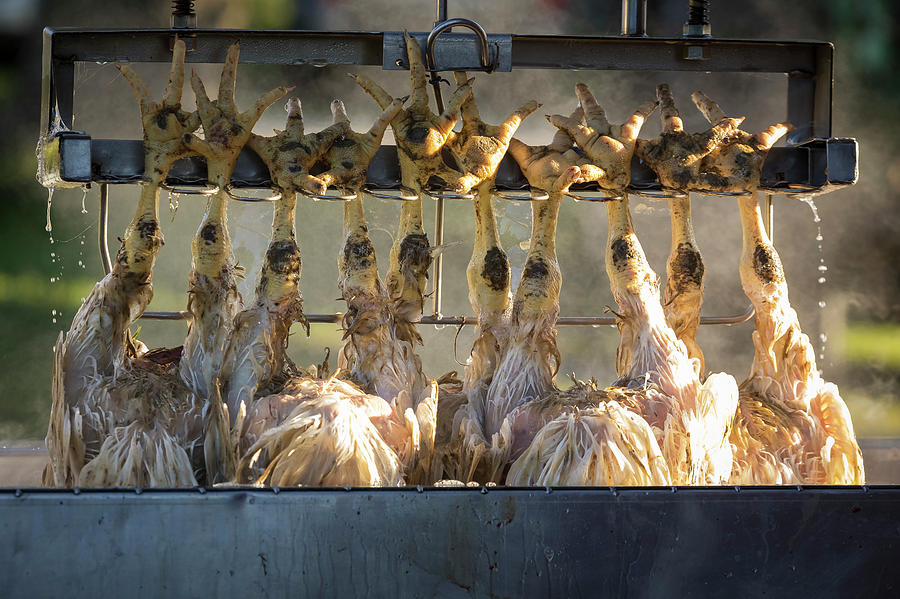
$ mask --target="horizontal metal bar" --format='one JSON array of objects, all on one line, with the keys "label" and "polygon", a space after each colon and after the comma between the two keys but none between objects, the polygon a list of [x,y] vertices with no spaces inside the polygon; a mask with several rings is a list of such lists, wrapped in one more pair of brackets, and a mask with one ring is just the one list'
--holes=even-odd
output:
[{"label": "horizontal metal bar", "polygon": [[897,516],[900,511],[900,487],[694,488],[507,488],[281,489],[225,488],[182,490],[0,490],[0,528],[8,542],[0,544],[4,597],[157,597],[161,594],[189,597],[239,597],[311,595],[401,597],[427,595],[443,597],[623,597],[663,588],[666,596],[890,596],[899,586]]},{"label": "horizontal metal bar", "polygon": [[[616,316],[605,316],[561,316],[557,318],[556,326],[593,326],[616,325]],[[477,318],[473,316],[444,316],[424,315],[417,324],[426,325],[454,326],[477,325]],[[700,325],[727,325],[743,323],[749,320],[754,314],[753,306],[749,306],[743,313],[729,316],[701,316]],[[142,314],[140,318],[147,320],[166,320],[170,321],[187,320],[191,318],[191,314],[185,311],[175,312],[147,311]],[[304,316],[309,324],[336,324],[341,322],[344,314],[339,312],[331,314],[310,314]]]},{"label": "horizontal metal bar", "polygon": [[[798,72],[815,73],[818,66],[817,50],[834,48],[829,42],[719,39],[643,38],[581,36],[490,34],[499,43],[508,36],[511,41],[510,68],[739,72],[791,73]],[[399,46],[389,65],[383,53],[384,35],[401,40],[403,32],[236,30],[195,29],[189,33],[202,43],[185,58],[190,62],[223,62],[228,45],[241,41],[241,63],[304,65],[351,64],[397,68],[396,60],[406,54]],[[44,34],[52,39],[52,58],[68,61],[109,62],[117,60],[135,62],[168,62],[171,58],[169,43],[172,36],[183,31],[167,29],[99,30],[47,28]],[[446,43],[449,47],[464,44],[466,33],[441,36],[437,49],[438,69],[442,69],[440,47]],[[685,48],[702,47],[708,50],[709,58],[702,60],[685,60]],[[422,43],[427,37],[427,32],[415,32],[414,36]]]},{"label": "horizontal metal bar", "polygon": [[[828,190],[833,187],[854,184],[858,176],[858,146],[856,140],[847,137],[812,141],[798,146],[772,148],[763,167],[761,185],[763,189],[777,191],[792,186],[821,188]],[[67,132],[60,135],[59,152],[59,172],[46,174],[49,179],[57,178],[70,182],[131,183],[140,181],[143,176],[144,160],[143,143],[139,140],[93,140],[81,133]],[[368,167],[367,184],[379,189],[400,189],[400,169],[395,146],[382,146]],[[231,180],[234,187],[266,187],[271,185],[268,169],[252,150],[244,149],[238,160]],[[166,183],[172,185],[207,183],[205,159],[195,156],[180,160],[173,165]],[[528,183],[512,156],[505,156],[498,170],[495,186],[502,191],[528,189]],[[632,164],[632,188],[643,190],[661,190],[656,174],[636,157]],[[573,191],[596,191],[596,184],[572,186]],[[321,172],[325,167],[321,165],[313,173]]]}]

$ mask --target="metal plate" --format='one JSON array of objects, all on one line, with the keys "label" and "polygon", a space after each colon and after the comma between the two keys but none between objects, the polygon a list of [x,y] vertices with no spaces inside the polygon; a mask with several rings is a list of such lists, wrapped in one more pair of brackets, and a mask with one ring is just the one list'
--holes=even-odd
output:
[{"label": "metal plate", "polygon": [[151,597],[362,596],[385,597],[622,597],[896,596],[900,588],[899,488],[818,488],[538,489],[358,489],[248,490],[109,492],[28,491],[0,493],[1,583],[5,597]]},{"label": "metal plate", "polygon": [[[435,68],[440,71],[481,71],[480,54],[477,38],[473,34],[451,33],[441,34],[435,44]],[[405,42],[402,32],[385,32],[383,36],[383,46],[382,69],[387,70],[404,70],[409,68]],[[495,65],[494,72],[508,72],[512,70],[511,52],[512,38],[511,34],[488,34],[488,41],[491,63]],[[428,32],[412,34],[418,41],[424,57]]]}]

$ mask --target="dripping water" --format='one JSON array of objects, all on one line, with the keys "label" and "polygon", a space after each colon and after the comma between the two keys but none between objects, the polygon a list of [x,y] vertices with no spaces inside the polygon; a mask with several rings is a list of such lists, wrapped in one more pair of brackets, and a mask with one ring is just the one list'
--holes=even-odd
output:
[{"label": "dripping water", "polygon": [[[47,206],[46,213],[46,220],[45,229],[48,233],[52,233],[51,212],[52,200],[55,189],[54,187],[49,187],[48,190]],[[51,244],[52,242],[52,235],[51,237]]]},{"label": "dripping water", "polygon": [[81,208],[81,214],[87,214],[86,206],[85,204],[88,191],[88,187],[89,186],[85,185],[81,187],[82,191]]},{"label": "dripping water", "polygon": [[[813,215],[813,221],[817,229],[817,233],[815,239],[817,244],[818,258],[818,262],[817,269],[818,273],[817,284],[824,285],[827,280],[825,274],[828,270],[824,257],[823,244],[823,238],[821,222],[817,207],[811,197],[801,197],[799,199],[808,205]],[[827,336],[824,332],[820,332],[819,337],[819,344],[818,359],[820,363],[824,361],[827,338]],[[827,305],[823,299],[820,299],[817,304],[820,310],[820,330],[824,330],[824,317],[821,312]]]}]

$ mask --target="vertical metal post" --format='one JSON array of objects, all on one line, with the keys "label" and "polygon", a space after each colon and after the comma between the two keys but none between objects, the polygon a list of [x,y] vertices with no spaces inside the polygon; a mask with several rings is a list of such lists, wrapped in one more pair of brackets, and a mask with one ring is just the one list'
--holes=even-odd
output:
[{"label": "vertical metal post", "polygon": [[[442,292],[442,251],[435,256],[433,271],[433,295],[432,299],[433,305],[432,311],[434,316],[439,318],[441,314]],[[443,244],[444,212],[444,201],[443,197],[436,197],[435,202],[435,219],[434,244],[437,248]],[[431,72],[431,82],[433,88],[438,114],[443,114],[444,107],[440,85],[440,75],[436,72]],[[436,0],[436,18],[435,27],[448,19],[447,0]]]},{"label": "vertical metal post", "polygon": [[98,245],[102,267],[105,275],[110,273],[112,268],[108,245],[108,191],[109,185],[105,183],[100,183],[100,193],[98,217]]},{"label": "vertical metal post", "polygon": [[622,0],[622,13],[621,32],[623,36],[640,37],[646,37],[646,26],[647,0]]},{"label": "vertical metal post", "polygon": [[436,19],[434,25],[436,26],[441,23],[448,19],[447,4],[446,0],[436,0]]}]

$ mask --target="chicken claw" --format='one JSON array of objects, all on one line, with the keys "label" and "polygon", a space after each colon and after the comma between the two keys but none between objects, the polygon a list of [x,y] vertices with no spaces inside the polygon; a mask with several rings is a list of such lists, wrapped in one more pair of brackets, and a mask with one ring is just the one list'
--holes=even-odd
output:
[{"label": "chicken claw", "polygon": [[[707,180],[721,185],[710,189],[732,192],[751,191],[759,187],[762,167],[770,148],[784,135],[794,127],[789,123],[777,123],[754,135],[738,129],[712,152],[703,159],[701,168],[703,173],[708,173]],[[721,123],[737,119],[729,119],[718,105],[699,90],[692,94],[693,102],[710,123],[718,127]]]},{"label": "chicken claw", "polygon": [[597,166],[599,172],[594,180],[604,189],[622,190],[630,184],[630,167],[637,137],[644,122],[656,107],[656,102],[647,102],[638,107],[628,120],[620,126],[611,125],[607,119],[604,110],[597,102],[587,85],[578,82],[575,91],[586,120],[556,115],[547,117],[550,123],[568,133],[582,150],[591,163]]},{"label": "chicken claw", "polygon": [[762,164],[770,146],[790,128],[787,124],[776,125],[756,136],[740,131],[739,127],[744,118],[728,118],[716,104],[698,92],[691,97],[713,126],[706,131],[692,134],[685,132],[669,86],[661,83],[657,89],[664,132],[654,141],[638,140],[636,150],[638,156],[649,164],[665,187],[681,190],[728,192],[748,191],[758,187]]},{"label": "chicken claw", "polygon": [[350,121],[343,102],[337,99],[332,102],[331,107],[334,123],[331,127],[341,127],[343,131],[330,147],[325,157],[329,169],[317,177],[326,185],[342,187],[358,191],[365,183],[369,163],[380,147],[386,128],[394,117],[401,111],[406,98],[397,98],[392,101],[366,133],[356,133],[350,127]]},{"label": "chicken claw", "polygon": [[[469,94],[460,106],[463,123],[462,132],[451,141],[450,148],[457,162],[464,174],[457,182],[454,189],[458,193],[466,193],[472,188],[487,180],[493,180],[500,163],[507,150],[512,137],[524,119],[540,107],[539,103],[530,101],[519,108],[499,125],[488,125],[482,121],[474,96]],[[457,86],[464,87],[469,81],[464,72],[454,72]]]},{"label": "chicken claw", "polygon": [[333,141],[348,131],[348,127],[341,123],[336,123],[317,133],[305,134],[300,100],[296,97],[288,100],[286,107],[288,113],[287,122],[284,130],[271,137],[264,137],[251,133],[248,144],[268,166],[275,186],[283,191],[307,191],[317,194],[324,194],[328,184],[309,174],[309,170],[328,152]]},{"label": "chicken claw", "polygon": [[[573,183],[580,182],[596,181],[604,176],[604,172],[578,153],[572,148],[573,140],[565,130],[559,129],[550,144],[545,146],[529,146],[514,138],[509,142],[509,152],[517,162],[532,188],[539,188],[554,194],[566,192]],[[580,106],[567,119],[572,122],[582,122],[584,112]]]},{"label": "chicken claw", "polygon": [[[460,105],[471,93],[471,86],[468,82],[458,87],[452,96],[445,111],[440,115],[434,115],[429,106],[426,85],[426,76],[420,48],[415,38],[404,32],[410,64],[411,93],[408,107],[400,111],[391,121],[396,140],[404,185],[418,191],[425,189],[429,179],[433,175],[443,179],[448,186],[454,186],[462,174],[444,164],[440,151],[453,137],[453,128],[457,122]],[[365,76],[350,74],[352,78],[385,110],[394,100],[381,86]]]},{"label": "chicken claw", "polygon": [[231,173],[238,156],[252,134],[252,128],[268,107],[293,88],[279,87],[264,94],[247,111],[239,112],[235,104],[234,92],[240,45],[236,43],[229,47],[221,76],[217,100],[211,101],[199,76],[195,71],[191,75],[191,84],[196,96],[200,121],[203,125],[204,139],[193,136],[183,138],[185,143],[193,150],[207,158],[209,171],[209,179],[223,189],[229,182]]},{"label": "chicken claw", "polygon": [[167,87],[161,101],[157,102],[153,100],[146,86],[129,65],[115,64],[117,68],[132,87],[139,101],[143,131],[145,156],[145,176],[151,184],[157,184],[163,181],[169,168],[175,161],[188,155],[191,151],[185,143],[183,136],[196,130],[200,122],[197,112],[188,113],[181,109],[181,102],[184,74],[185,43],[178,39],[173,46],[173,57]]}]

